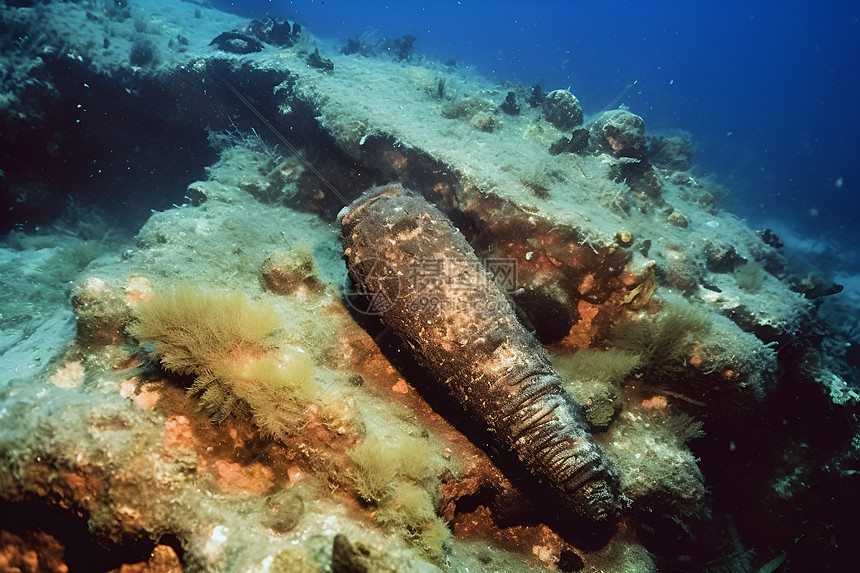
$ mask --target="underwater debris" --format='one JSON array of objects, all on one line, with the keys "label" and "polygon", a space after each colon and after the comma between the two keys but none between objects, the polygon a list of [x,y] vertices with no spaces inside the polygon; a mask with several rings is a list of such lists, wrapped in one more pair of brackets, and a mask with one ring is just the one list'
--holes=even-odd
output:
[{"label": "underwater debris", "polygon": [[332,547],[332,573],[367,573],[389,571],[395,571],[393,564],[378,552],[360,542],[352,543],[346,535],[339,533],[334,536]]},{"label": "underwater debris", "polygon": [[331,60],[323,58],[320,54],[318,47],[307,57],[307,61],[310,66],[315,68],[320,69],[327,71],[333,71],[334,65]]},{"label": "underwater debris", "polygon": [[99,277],[88,277],[74,287],[71,298],[71,303],[74,310],[78,329],[77,339],[84,345],[117,345],[122,343],[125,326],[130,320],[132,316],[132,312],[126,300],[124,292],[115,285]]},{"label": "underwater debris", "polygon": [[490,99],[479,97],[460,96],[445,103],[442,107],[441,113],[445,118],[462,120],[470,124],[478,130],[490,132],[501,125],[501,121],[496,119],[495,115],[498,111],[498,106]]},{"label": "underwater debris", "polygon": [[382,49],[393,57],[394,60],[404,62],[411,61],[414,49],[414,44],[417,38],[410,34],[406,34],[402,37],[384,41],[382,45]]},{"label": "underwater debris", "polygon": [[301,495],[292,488],[289,488],[267,498],[266,503],[268,511],[265,525],[277,533],[284,533],[293,530],[297,525],[305,513],[305,504]]},{"label": "underwater debris", "polygon": [[775,249],[781,249],[784,245],[782,241],[777,234],[770,229],[766,228],[756,231],[756,235],[760,237],[762,241],[767,245],[772,247]]},{"label": "underwater debris", "polygon": [[[483,268],[471,247],[443,214],[421,198],[409,196],[398,186],[373,189],[341,212],[342,238],[350,274],[359,293],[376,301],[381,320],[407,343],[418,363],[432,373],[463,408],[486,423],[502,448],[515,454],[536,480],[550,484],[568,511],[593,523],[610,523],[618,510],[618,480],[601,447],[593,441],[581,410],[564,391],[545,351],[518,321],[503,294]],[[397,277],[406,276],[417,261],[437,262],[454,281],[412,282]]]},{"label": "underwater debris", "polygon": [[437,82],[436,95],[437,99],[443,99],[445,96],[445,92],[446,80],[444,77],[440,77]]},{"label": "underwater debris", "polygon": [[[198,3],[175,3],[189,15],[181,31],[191,44],[161,52],[157,64],[129,72],[127,34],[97,14],[105,45],[89,32],[66,38],[69,16],[85,2],[35,2],[41,14],[62,10],[36,24],[83,55],[57,74],[57,60],[42,54],[55,80],[101,69],[102,104],[116,93],[148,119],[155,109],[197,132],[233,114],[220,98],[199,100],[214,71],[229,80],[268,118],[288,119],[303,156],[344,196],[343,201],[308,173],[264,153],[243,154],[208,170],[211,180],[189,186],[192,204],[155,213],[135,243],[90,267],[84,276],[105,281],[108,290],[73,293],[79,331],[73,349],[41,375],[10,374],[27,383],[0,393],[8,421],[1,446],[3,495],[87,513],[92,537],[173,539],[172,566],[193,570],[351,571],[363,566],[343,555],[374,555],[366,570],[435,570],[428,564],[411,568],[397,550],[414,557],[423,543],[441,557],[439,567],[463,571],[462,553],[469,543],[482,546],[469,570],[515,571],[498,556],[506,540],[516,546],[515,560],[556,570],[654,571],[653,558],[663,569],[718,570],[730,561],[675,560],[676,532],[688,531],[701,487],[695,464],[700,463],[708,493],[701,513],[728,511],[745,516],[741,536],[757,551],[746,570],[756,570],[771,558],[766,548],[787,548],[790,564],[800,570],[835,569],[835,545],[850,546],[842,518],[854,494],[829,501],[837,479],[853,479],[859,440],[835,460],[833,427],[856,412],[856,371],[831,368],[832,374],[793,368],[803,345],[809,363],[842,341],[826,334],[815,313],[787,320],[819,305],[790,292],[771,239],[759,239],[714,206],[720,187],[685,172],[665,172],[684,165],[675,144],[646,137],[647,155],[664,183],[665,207],[644,193],[657,188],[643,160],[604,156],[592,139],[587,154],[549,159],[545,151],[562,133],[526,105],[493,134],[474,132],[470,115],[456,123],[437,117],[444,100],[466,93],[503,100],[510,85],[489,86],[424,59],[398,78],[391,53],[378,62],[332,56],[339,73],[329,75],[303,65],[273,71],[272,60],[305,57],[305,50],[287,54],[269,48],[241,59],[205,46],[191,13],[212,25],[214,12]],[[532,525],[560,506],[532,504],[527,525],[488,499],[512,489],[481,452],[471,453],[481,467],[460,473],[466,439],[446,425],[444,455],[435,415],[375,346],[368,363],[353,370],[346,365],[370,339],[349,317],[337,292],[346,275],[336,235],[327,226],[334,212],[370,185],[397,179],[437,202],[482,254],[509,256],[519,264],[524,291],[513,294],[552,351],[615,361],[611,325],[631,314],[663,322],[666,292],[677,286],[712,316],[722,311],[758,337],[794,339],[794,346],[779,344],[779,394],[749,413],[752,394],[734,391],[751,373],[775,370],[774,365],[750,360],[769,349],[725,319],[681,349],[672,368],[635,367],[631,375],[597,385],[575,382],[588,420],[606,430],[595,435],[622,476],[622,491],[635,502],[623,515],[623,526],[604,551],[592,552],[558,542],[553,525]],[[380,403],[360,410],[373,432],[390,413],[410,419],[408,435],[434,445],[433,455],[451,463],[441,472],[442,494],[423,482],[396,476],[378,502],[363,501],[349,473],[357,467],[348,454],[374,434],[352,425],[341,438],[309,422],[284,445],[280,441],[234,486],[228,484],[268,442],[251,421],[234,416],[218,427],[193,410],[200,400],[183,392],[187,378],[145,364],[133,378],[121,371],[140,360],[123,329],[137,306],[155,291],[149,284],[123,288],[130,273],[145,273],[160,287],[190,278],[209,289],[238,289],[287,316],[284,331],[302,331],[319,379],[332,364],[355,384],[340,389],[363,401],[377,391]],[[702,247],[712,241],[729,242],[744,259],[761,262],[771,274],[745,289],[749,265],[730,274],[706,272]],[[807,441],[814,434],[827,434],[786,462],[793,497],[790,504],[771,504],[770,458],[782,456],[789,438]],[[657,430],[684,412],[706,421],[709,434],[689,449]],[[304,489],[304,518],[293,499],[275,528],[264,519],[269,495],[293,488],[298,475]],[[34,119],[39,105],[10,83],[9,108]],[[159,176],[139,186],[172,190],[180,204],[185,183]],[[176,154],[145,139],[133,142],[159,162]],[[429,507],[449,521],[454,536],[441,544]],[[300,247],[308,236],[318,268],[307,275]],[[23,191],[19,167],[4,165],[10,186]],[[298,300],[314,318],[303,323],[288,316]],[[218,30],[244,30],[244,22],[220,15]],[[179,29],[146,32],[162,48]],[[10,1],[0,9],[16,29],[26,9],[13,14]],[[845,360],[860,364],[855,328]],[[71,140],[65,131],[49,150],[61,156]],[[725,531],[713,526],[697,545],[710,545]],[[200,172],[216,158],[194,150],[200,158],[191,170]],[[676,210],[690,223],[685,229],[666,222]],[[49,417],[59,406],[72,413],[59,423]],[[798,385],[818,396],[818,402],[796,395]],[[63,281],[48,281],[42,287],[64,293]],[[63,187],[85,190],[96,184],[73,185],[63,176]],[[126,127],[108,143],[137,134]],[[124,96],[141,89],[151,100]],[[815,473],[825,471],[834,477],[823,484]],[[791,543],[801,522],[805,538]],[[518,103],[533,101],[517,87]],[[114,189],[130,189],[104,174]],[[106,371],[101,357],[118,357]],[[58,118],[47,115],[44,124],[51,130]],[[21,134],[4,121],[3,134]],[[649,540],[650,528],[666,543]],[[8,291],[26,296],[29,286]],[[759,527],[764,515],[774,527]]]},{"label": "underwater debris", "polygon": [[299,39],[302,29],[298,23],[294,23],[291,27],[291,22],[268,16],[260,20],[253,20],[245,29],[248,34],[266,43],[285,48],[293,46]]},{"label": "underwater debris", "polygon": [[[341,53],[345,55],[357,54],[366,57],[387,56],[396,61],[409,63],[412,59],[416,37],[410,34],[406,34],[398,38],[376,38],[373,33],[366,33],[358,37],[348,37],[345,44],[341,49]],[[452,66],[457,64],[449,62],[445,65]]]},{"label": "underwater debris", "polygon": [[133,66],[141,67],[149,65],[155,65],[158,61],[156,48],[150,40],[145,38],[135,38],[132,44],[129,56],[129,63]]},{"label": "underwater debris", "polygon": [[535,84],[531,89],[526,101],[529,106],[535,108],[542,106],[546,99],[546,95],[540,85]]},{"label": "underwater debris", "polygon": [[500,106],[500,110],[509,115],[519,115],[520,111],[520,107],[517,101],[515,92],[509,91],[504,102]]},{"label": "underwater debris", "polygon": [[633,241],[633,236],[631,232],[625,229],[622,229],[617,232],[615,236],[615,241],[621,246],[626,248],[632,245]]},{"label": "underwater debris", "polygon": [[734,246],[725,243],[713,241],[707,244],[704,249],[704,253],[706,258],[706,266],[709,271],[716,273],[732,273],[741,265],[747,263],[747,260],[738,253]]},{"label": "underwater debris", "polygon": [[692,304],[682,297],[672,297],[655,315],[646,315],[621,322],[614,327],[611,335],[612,347],[640,356],[643,367],[647,372],[656,369],[676,368],[685,363],[688,356],[692,356],[695,344],[703,339],[710,331],[712,327],[711,318],[706,309],[699,305]]},{"label": "underwater debris", "polygon": [[357,54],[366,57],[372,57],[376,55],[376,45],[368,42],[365,37],[347,37],[345,45],[341,47],[341,53],[345,55],[350,55]]},{"label": "underwater debris", "polygon": [[429,558],[436,560],[441,556],[444,542],[450,538],[450,532],[444,520],[436,515],[436,507],[439,503],[439,458],[426,440],[405,435],[380,437],[374,434],[368,434],[360,445],[348,451],[348,456],[356,465],[356,470],[351,473],[359,497],[376,506],[376,520],[388,529],[397,532]]},{"label": "underwater debris", "polygon": [[681,213],[677,210],[673,208],[666,217],[666,222],[673,225],[677,227],[684,228],[688,227],[689,223],[686,217]]},{"label": "underwater debris", "polygon": [[[710,314],[707,308],[689,301],[681,296],[666,296],[661,309],[650,315],[645,313],[614,325],[609,339],[613,348],[634,353],[642,357],[641,365],[637,370],[641,385],[699,406],[731,399],[750,407],[763,397],[766,389],[770,386],[776,371],[776,355],[772,348],[750,333],[743,331],[726,316]],[[738,415],[738,408],[732,415]]]},{"label": "underwater debris", "polygon": [[589,144],[589,133],[587,129],[575,129],[572,134],[571,138],[562,137],[551,145],[549,150],[552,155],[558,155],[565,152],[574,153],[580,153],[586,150]]},{"label": "underwater debris", "polygon": [[686,414],[673,413],[664,396],[658,395],[636,405],[632,404],[619,416],[619,420],[611,426],[608,432],[611,443],[617,447],[610,448],[610,455],[617,465],[624,468],[622,474],[622,488],[639,509],[672,515],[695,515],[703,509],[705,493],[704,478],[695,456],[685,445],[688,441],[702,436],[702,423],[695,421]]},{"label": "underwater debris", "polygon": [[792,277],[790,281],[791,289],[804,295],[805,298],[812,300],[840,293],[844,290],[844,286],[836,283],[827,281],[817,273],[809,273],[803,277]]},{"label": "underwater debris", "polygon": [[755,292],[759,290],[763,283],[765,269],[757,261],[750,261],[741,265],[735,269],[734,274],[738,287],[742,290],[750,292]]},{"label": "underwater debris", "polygon": [[553,364],[564,381],[564,386],[574,399],[582,406],[588,420],[596,428],[607,428],[620,406],[618,398],[622,381],[640,364],[641,358],[638,354],[610,348],[604,351],[588,349],[582,349],[572,354],[553,357]]},{"label": "underwater debris", "polygon": [[223,51],[238,54],[248,54],[262,51],[263,45],[257,40],[247,35],[235,31],[233,32],[226,32],[219,35],[211,41],[209,45],[213,45]]},{"label": "underwater debris", "polygon": [[[511,209],[501,204],[478,199],[461,202],[461,211],[474,221],[492,221],[493,225],[473,241],[474,248],[483,259],[516,261],[516,286],[510,294],[527,328],[533,328],[538,339],[545,344],[561,342],[576,347],[587,347],[616,320],[624,300],[629,298],[645,302],[650,295],[648,289],[638,287],[652,272],[645,260],[630,265],[634,252],[621,248],[610,239],[617,232],[596,239],[569,227],[553,225],[545,216],[525,209]],[[525,187],[532,190],[538,198],[546,197],[546,188],[532,182],[524,182]],[[504,217],[497,217],[500,208],[504,209]]]}]

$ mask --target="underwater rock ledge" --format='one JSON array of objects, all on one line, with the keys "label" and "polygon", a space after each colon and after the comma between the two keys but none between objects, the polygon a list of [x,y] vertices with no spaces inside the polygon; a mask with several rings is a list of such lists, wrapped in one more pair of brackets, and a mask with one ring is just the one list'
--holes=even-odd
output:
[{"label": "underwater rock ledge", "polygon": [[[75,564],[69,522],[92,543],[106,545],[105,564],[189,571],[279,570],[310,571],[560,570],[565,571],[752,570],[790,564],[791,570],[840,569],[856,536],[851,493],[858,474],[856,373],[820,344],[826,326],[814,302],[792,289],[778,243],[757,234],[715,204],[724,190],[693,172],[690,141],[650,134],[633,109],[585,118],[574,94],[561,90],[543,105],[530,87],[493,85],[465,71],[424,59],[347,54],[302,29],[270,21],[265,29],[290,29],[287,46],[258,39],[260,50],[244,54],[224,51],[210,41],[254,32],[251,23],[193,3],[153,4],[142,0],[125,9],[86,10],[82,2],[0,6],[3,22],[37,43],[2,41],[13,72],[5,77],[0,128],[7,147],[17,134],[33,162],[9,167],[7,189],[42,189],[48,202],[68,192],[34,180],[35,166],[52,173],[58,161],[68,164],[66,185],[101,198],[168,185],[177,193],[142,225],[133,246],[95,260],[75,283],[69,304],[30,337],[10,336],[0,386],[0,496],[4,501],[2,549],[10,563],[32,549],[42,563]],[[484,262],[503,261],[515,276],[496,267],[523,324],[534,331],[618,474],[624,506],[617,531],[603,547],[591,547],[563,531],[566,513],[540,496],[491,450],[489,437],[419,388],[423,370],[396,359],[397,346],[364,325],[351,300],[334,214],[370,187],[393,183],[412,189],[447,215]],[[93,132],[104,146],[78,146],[67,127],[52,141],[65,102],[85,96],[88,109],[112,110]],[[132,177],[88,182],[94,155],[107,166],[110,148],[132,164]],[[115,119],[129,110],[133,106],[136,121],[182,130],[173,143],[156,129],[143,134]],[[41,536],[10,521],[36,505],[46,510]],[[301,157],[268,132],[237,92],[280,132]],[[414,269],[421,280],[444,280],[430,266]],[[523,104],[515,115],[502,107],[512,93]],[[68,309],[73,309],[78,334],[69,329]],[[136,173],[157,173],[135,187]]]}]

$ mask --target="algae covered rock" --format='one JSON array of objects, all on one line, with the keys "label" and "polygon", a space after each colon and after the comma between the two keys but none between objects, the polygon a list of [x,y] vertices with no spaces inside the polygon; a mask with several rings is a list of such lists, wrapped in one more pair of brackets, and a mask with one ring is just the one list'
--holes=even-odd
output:
[{"label": "algae covered rock", "polygon": [[124,289],[113,283],[98,277],[88,277],[74,287],[71,300],[78,326],[78,338],[82,343],[102,345],[111,344],[116,345],[122,342],[125,325],[132,319],[132,310],[126,300]]},{"label": "algae covered rock", "polygon": [[639,354],[616,349],[600,350],[582,349],[572,354],[554,356],[553,364],[565,382],[565,388],[582,407],[590,424],[599,428],[607,428],[621,405],[620,397],[622,384],[640,363],[642,359]]},{"label": "algae covered rock", "polygon": [[642,118],[626,110],[619,109],[605,112],[598,117],[591,127],[591,135],[600,149],[618,157],[626,157],[640,159],[646,157],[647,145],[645,134],[645,124]]},{"label": "algae covered rock", "polygon": [[442,115],[446,118],[463,120],[475,128],[482,131],[491,132],[502,124],[496,116],[499,109],[496,103],[489,99],[481,97],[460,96],[445,103],[442,108]]},{"label": "algae covered rock", "polygon": [[643,400],[621,415],[617,423],[612,426],[609,436],[614,446],[608,449],[609,454],[622,470],[622,489],[640,510],[647,512],[655,511],[671,515],[677,513],[689,515],[702,511],[705,492],[704,477],[697,464],[697,459],[686,445],[689,440],[701,436],[702,423],[695,422],[687,415],[673,412],[664,396],[657,395]]},{"label": "algae covered rock", "polygon": [[549,122],[560,130],[565,131],[571,131],[581,125],[583,120],[583,113],[578,99],[573,94],[566,90],[556,90],[549,93],[543,103],[542,108],[543,115]]},{"label": "algae covered rock", "polygon": [[[146,121],[182,126],[189,137],[147,158],[183,164],[181,182],[144,177],[141,160],[127,154],[141,194],[103,174],[111,189],[148,200],[170,184],[180,204],[145,205],[150,218],[123,250],[93,262],[76,283],[40,275],[58,302],[46,314],[55,322],[0,337],[1,348],[44,349],[21,360],[4,353],[0,397],[0,498],[19,513],[38,506],[77,523],[89,544],[123,546],[111,567],[221,571],[601,571],[710,570],[743,555],[751,564],[734,570],[773,570],[773,552],[785,550],[797,570],[837,569],[834,546],[851,547],[848,508],[858,452],[856,367],[856,340],[837,337],[817,314],[836,289],[822,280],[785,279],[787,265],[772,234],[757,235],[717,207],[720,185],[693,176],[692,146],[683,134],[646,138],[643,118],[623,109],[606,112],[585,128],[578,99],[564,89],[548,95],[479,77],[460,67],[411,56],[412,40],[405,35],[392,57],[362,58],[321,49],[335,68],[328,73],[307,65],[310,32],[269,18],[251,25],[197,3],[134,3],[135,27],[145,27],[159,57],[136,56],[145,66],[129,71],[127,33],[90,2],[39,2],[37,12],[6,1],[0,12],[17,27],[28,21],[69,48],[52,53],[38,42],[4,43],[52,80],[100,81],[87,92],[90,110],[117,94]],[[571,527],[571,513],[543,498],[488,435],[424,381],[437,366],[414,364],[385,328],[353,308],[334,214],[374,185],[402,185],[418,192],[458,229],[488,271],[519,311],[509,321],[534,331],[536,354],[549,354],[564,392],[583,409],[582,426],[620,473],[621,525],[603,548],[590,547],[592,528]],[[523,368],[499,324],[480,316],[440,335],[424,348],[465,348],[480,336],[506,368]],[[11,67],[8,101],[25,103],[21,118],[41,118],[27,65]],[[240,56],[207,45],[222,30],[244,30],[272,45]],[[368,237],[370,258],[383,259],[383,238],[421,247],[410,219]],[[433,261],[411,252],[398,268],[404,281],[450,278]],[[231,83],[285,138],[248,127],[255,119],[214,76]],[[551,417],[527,397],[508,413],[527,422]],[[131,140],[153,154],[153,138],[125,129],[106,141]],[[491,363],[465,351],[455,374]],[[18,541],[0,530],[0,554],[13,555]],[[403,321],[416,330],[429,327],[412,308]],[[22,298],[31,285],[8,281],[10,264],[0,274]],[[3,166],[11,180],[34,165]],[[62,129],[54,143],[66,154],[70,139]],[[87,153],[86,187],[98,183]],[[4,325],[19,320],[0,302]],[[180,146],[193,151],[197,163],[185,163]],[[187,22],[212,25],[205,36]],[[545,442],[520,438],[544,453]],[[64,189],[85,187],[62,177]]]},{"label": "algae covered rock", "polygon": [[264,261],[261,273],[261,277],[266,287],[274,293],[283,295],[294,294],[304,295],[308,293],[317,292],[323,287],[317,278],[319,273],[312,252],[307,248],[298,247],[294,249],[279,251],[270,256]]},{"label": "algae covered rock", "polygon": [[689,133],[678,131],[667,134],[653,135],[648,138],[648,156],[651,162],[660,167],[671,169],[675,171],[687,171],[693,167],[693,158],[696,152],[696,145]]}]

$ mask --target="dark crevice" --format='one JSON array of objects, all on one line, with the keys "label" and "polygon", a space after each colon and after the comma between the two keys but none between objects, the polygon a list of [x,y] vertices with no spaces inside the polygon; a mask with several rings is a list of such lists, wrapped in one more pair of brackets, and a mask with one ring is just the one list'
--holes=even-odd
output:
[{"label": "dark crevice", "polygon": [[[148,560],[156,544],[148,539],[127,539],[118,544],[95,538],[88,529],[86,519],[60,507],[32,501],[14,502],[0,500],[0,531],[6,531],[27,540],[40,539],[36,532],[42,532],[51,536],[62,546],[62,558],[70,571],[86,571],[95,573],[117,569],[122,565],[143,562]],[[181,556],[181,547],[177,539],[166,534],[163,538],[165,544],[169,545]],[[29,547],[39,553],[40,547]]]},{"label": "dark crevice", "polygon": [[169,208],[171,204],[184,202],[184,190],[189,183],[205,177],[205,168],[218,158],[207,140],[208,129],[250,132],[253,127],[270,143],[279,143],[273,134],[259,127],[259,121],[242,100],[228,87],[228,83],[265,117],[275,119],[282,96],[274,92],[274,87],[289,79],[288,71],[252,71],[223,60],[214,60],[202,71],[181,68],[159,76],[143,76],[130,72],[118,77],[93,70],[84,62],[61,56],[48,57],[39,74],[18,96],[25,104],[21,116],[0,116],[0,159],[5,169],[0,184],[0,208],[4,213],[0,234],[16,226],[26,228],[57,219],[71,205],[96,206],[120,225],[135,228],[149,216],[151,211]]}]

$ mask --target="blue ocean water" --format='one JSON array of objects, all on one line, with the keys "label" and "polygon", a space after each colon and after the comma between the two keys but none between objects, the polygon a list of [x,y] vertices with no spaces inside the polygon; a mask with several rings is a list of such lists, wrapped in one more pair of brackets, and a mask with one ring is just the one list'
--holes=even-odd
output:
[{"label": "blue ocean water", "polygon": [[569,88],[580,100],[587,115],[599,112],[632,83],[632,87],[619,102],[645,119],[648,132],[681,128],[691,133],[698,146],[696,165],[700,174],[711,174],[730,191],[725,207],[755,226],[774,226],[789,233],[851,244],[860,215],[860,61],[860,1],[727,1],[721,2],[588,0],[572,1],[453,0],[422,2],[331,0],[213,0],[215,7],[257,18],[268,13],[300,22],[322,38],[342,39],[372,31],[379,37],[416,36],[415,53],[443,61],[451,58],[501,82],[506,80],[540,84],[546,89]]}]

